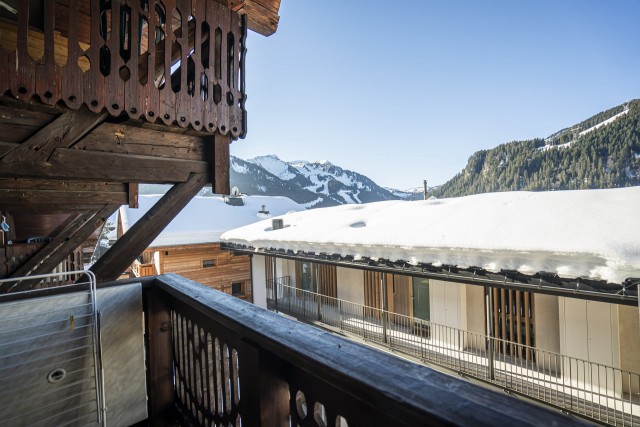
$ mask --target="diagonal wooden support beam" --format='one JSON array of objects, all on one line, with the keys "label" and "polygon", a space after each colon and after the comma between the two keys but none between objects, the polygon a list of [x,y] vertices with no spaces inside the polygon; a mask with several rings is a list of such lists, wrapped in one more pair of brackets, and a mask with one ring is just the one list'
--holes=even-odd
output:
[{"label": "diagonal wooden support beam", "polygon": [[[53,239],[24,264],[10,275],[13,278],[24,277],[31,275],[45,274],[49,273],[58,265],[73,251],[79,246],[119,208],[119,205],[108,205],[96,211],[87,212],[76,216],[73,215],[65,221],[65,224],[57,229],[58,233]],[[9,292],[27,289],[31,286],[36,284],[40,281],[36,279],[31,280],[27,279],[16,283],[10,288]]]},{"label": "diagonal wooden support beam", "polygon": [[106,252],[90,269],[96,275],[98,282],[116,280],[153,241],[160,233],[203,187],[207,182],[208,177],[206,173],[200,174],[191,174],[187,181],[183,183],[176,184]]},{"label": "diagonal wooden support beam", "polygon": [[69,110],[59,116],[28,139],[22,143],[5,153],[1,160],[4,163],[38,163],[47,161],[56,148],[69,148],[85,136],[108,117],[108,113],[106,111],[96,114],[83,107],[78,110]]}]

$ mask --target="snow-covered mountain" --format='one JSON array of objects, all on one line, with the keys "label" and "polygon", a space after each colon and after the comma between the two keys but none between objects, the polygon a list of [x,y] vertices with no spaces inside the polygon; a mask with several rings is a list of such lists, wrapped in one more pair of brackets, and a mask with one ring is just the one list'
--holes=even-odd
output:
[{"label": "snow-covered mountain", "polygon": [[404,197],[380,186],[364,175],[342,168],[327,161],[300,161],[286,162],[273,155],[268,155],[245,160],[232,156],[230,178],[232,186],[236,186],[244,193],[254,195],[271,195],[286,196],[308,208],[372,202],[386,200],[398,200]]}]

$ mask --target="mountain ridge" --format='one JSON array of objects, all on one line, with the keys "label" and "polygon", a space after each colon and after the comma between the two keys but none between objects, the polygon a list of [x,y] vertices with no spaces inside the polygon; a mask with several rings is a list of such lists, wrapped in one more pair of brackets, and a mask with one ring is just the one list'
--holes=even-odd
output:
[{"label": "mountain ridge", "polygon": [[438,197],[455,197],[488,192],[524,190],[533,191],[544,191],[599,188],[611,188],[640,185],[640,100],[632,100],[596,114],[579,123],[556,132],[545,138],[508,142],[489,149],[477,151],[471,155],[465,168],[433,192]]}]

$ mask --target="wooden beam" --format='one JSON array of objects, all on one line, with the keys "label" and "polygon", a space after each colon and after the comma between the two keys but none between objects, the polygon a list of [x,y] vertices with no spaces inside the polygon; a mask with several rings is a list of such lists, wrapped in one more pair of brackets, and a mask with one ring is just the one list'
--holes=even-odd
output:
[{"label": "wooden beam", "polygon": [[[64,227],[59,228],[59,233],[47,244],[24,264],[11,274],[12,278],[24,277],[32,275],[45,274],[49,273],[58,265],[73,251],[79,246],[119,208],[119,205],[108,205],[97,211],[87,212],[78,216],[71,216],[66,222]],[[9,291],[17,291],[25,289],[39,282],[38,279],[27,280],[29,279],[15,283]]]},{"label": "wooden beam", "polygon": [[229,173],[230,163],[230,155],[229,146],[231,141],[230,136],[215,135],[213,143],[214,143],[214,151],[213,170],[211,171],[212,183],[212,189],[215,194],[230,194],[230,177]]},{"label": "wooden beam", "polygon": [[66,148],[70,147],[91,131],[108,117],[108,113],[106,111],[96,114],[85,108],[77,110],[69,110],[59,116],[50,123],[42,128],[34,135],[12,150],[5,154],[2,158],[3,163],[42,162],[47,161],[56,148]]},{"label": "wooden beam", "polygon": [[186,182],[174,185],[157,203],[120,238],[114,244],[91,268],[99,282],[104,281],[114,280],[131,265],[135,258],[139,256],[171,221],[205,185],[207,180],[207,173],[191,174]]},{"label": "wooden beam", "polygon": [[240,13],[246,14],[248,19],[248,28],[264,36],[269,36],[275,33],[277,29],[279,21],[278,11],[280,4],[280,0],[228,0],[230,8]]},{"label": "wooden beam", "polygon": [[128,204],[130,208],[137,209],[139,206],[138,202],[139,192],[139,184],[137,183],[129,183],[128,186]]},{"label": "wooden beam", "polygon": [[31,206],[48,205],[70,205],[71,209],[73,205],[86,205],[103,206],[109,204],[114,204],[121,205],[129,203],[128,193],[124,192],[110,192],[78,191],[48,190],[39,188],[35,188],[27,190],[13,189],[4,189],[0,188],[0,198],[2,205],[8,208],[14,206],[27,209]]},{"label": "wooden beam", "polygon": [[20,145],[19,143],[9,142],[4,142],[0,141],[0,157],[4,156],[7,153],[19,147]]},{"label": "wooden beam", "polygon": [[176,159],[161,158],[149,156],[120,154],[104,152],[94,152],[69,148],[56,148],[47,163],[6,163],[0,162],[0,177],[49,178],[72,180],[87,180],[128,183],[132,182],[173,183],[186,181],[191,173],[206,173],[208,169],[208,163],[203,161],[195,161]]},{"label": "wooden beam", "polygon": [[172,425],[171,421],[174,409],[173,370],[173,358],[172,325],[170,308],[165,299],[165,294],[153,287],[149,287],[145,291],[147,329],[149,341],[149,351],[147,352],[149,372],[149,419],[152,425],[163,426]]}]

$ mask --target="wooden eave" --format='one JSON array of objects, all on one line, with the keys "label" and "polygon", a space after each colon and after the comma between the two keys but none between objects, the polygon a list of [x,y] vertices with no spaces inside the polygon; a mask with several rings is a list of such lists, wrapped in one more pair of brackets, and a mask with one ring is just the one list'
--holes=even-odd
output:
[{"label": "wooden eave", "polygon": [[533,275],[527,275],[514,271],[503,270],[498,273],[490,272],[478,267],[461,268],[447,265],[420,264],[414,265],[402,260],[394,261],[379,259],[362,258],[355,260],[353,256],[344,256],[337,254],[313,253],[300,251],[296,252],[279,249],[257,248],[223,241],[221,248],[241,254],[271,256],[286,259],[313,262],[341,267],[434,279],[444,281],[545,294],[625,305],[637,306],[640,287],[640,278],[631,278],[620,284],[585,278],[569,279],[554,274],[541,272]]},{"label": "wooden eave", "polygon": [[234,10],[247,15],[249,29],[264,36],[269,36],[273,34],[277,31],[279,20],[278,16],[281,0],[222,0],[221,2]]}]

